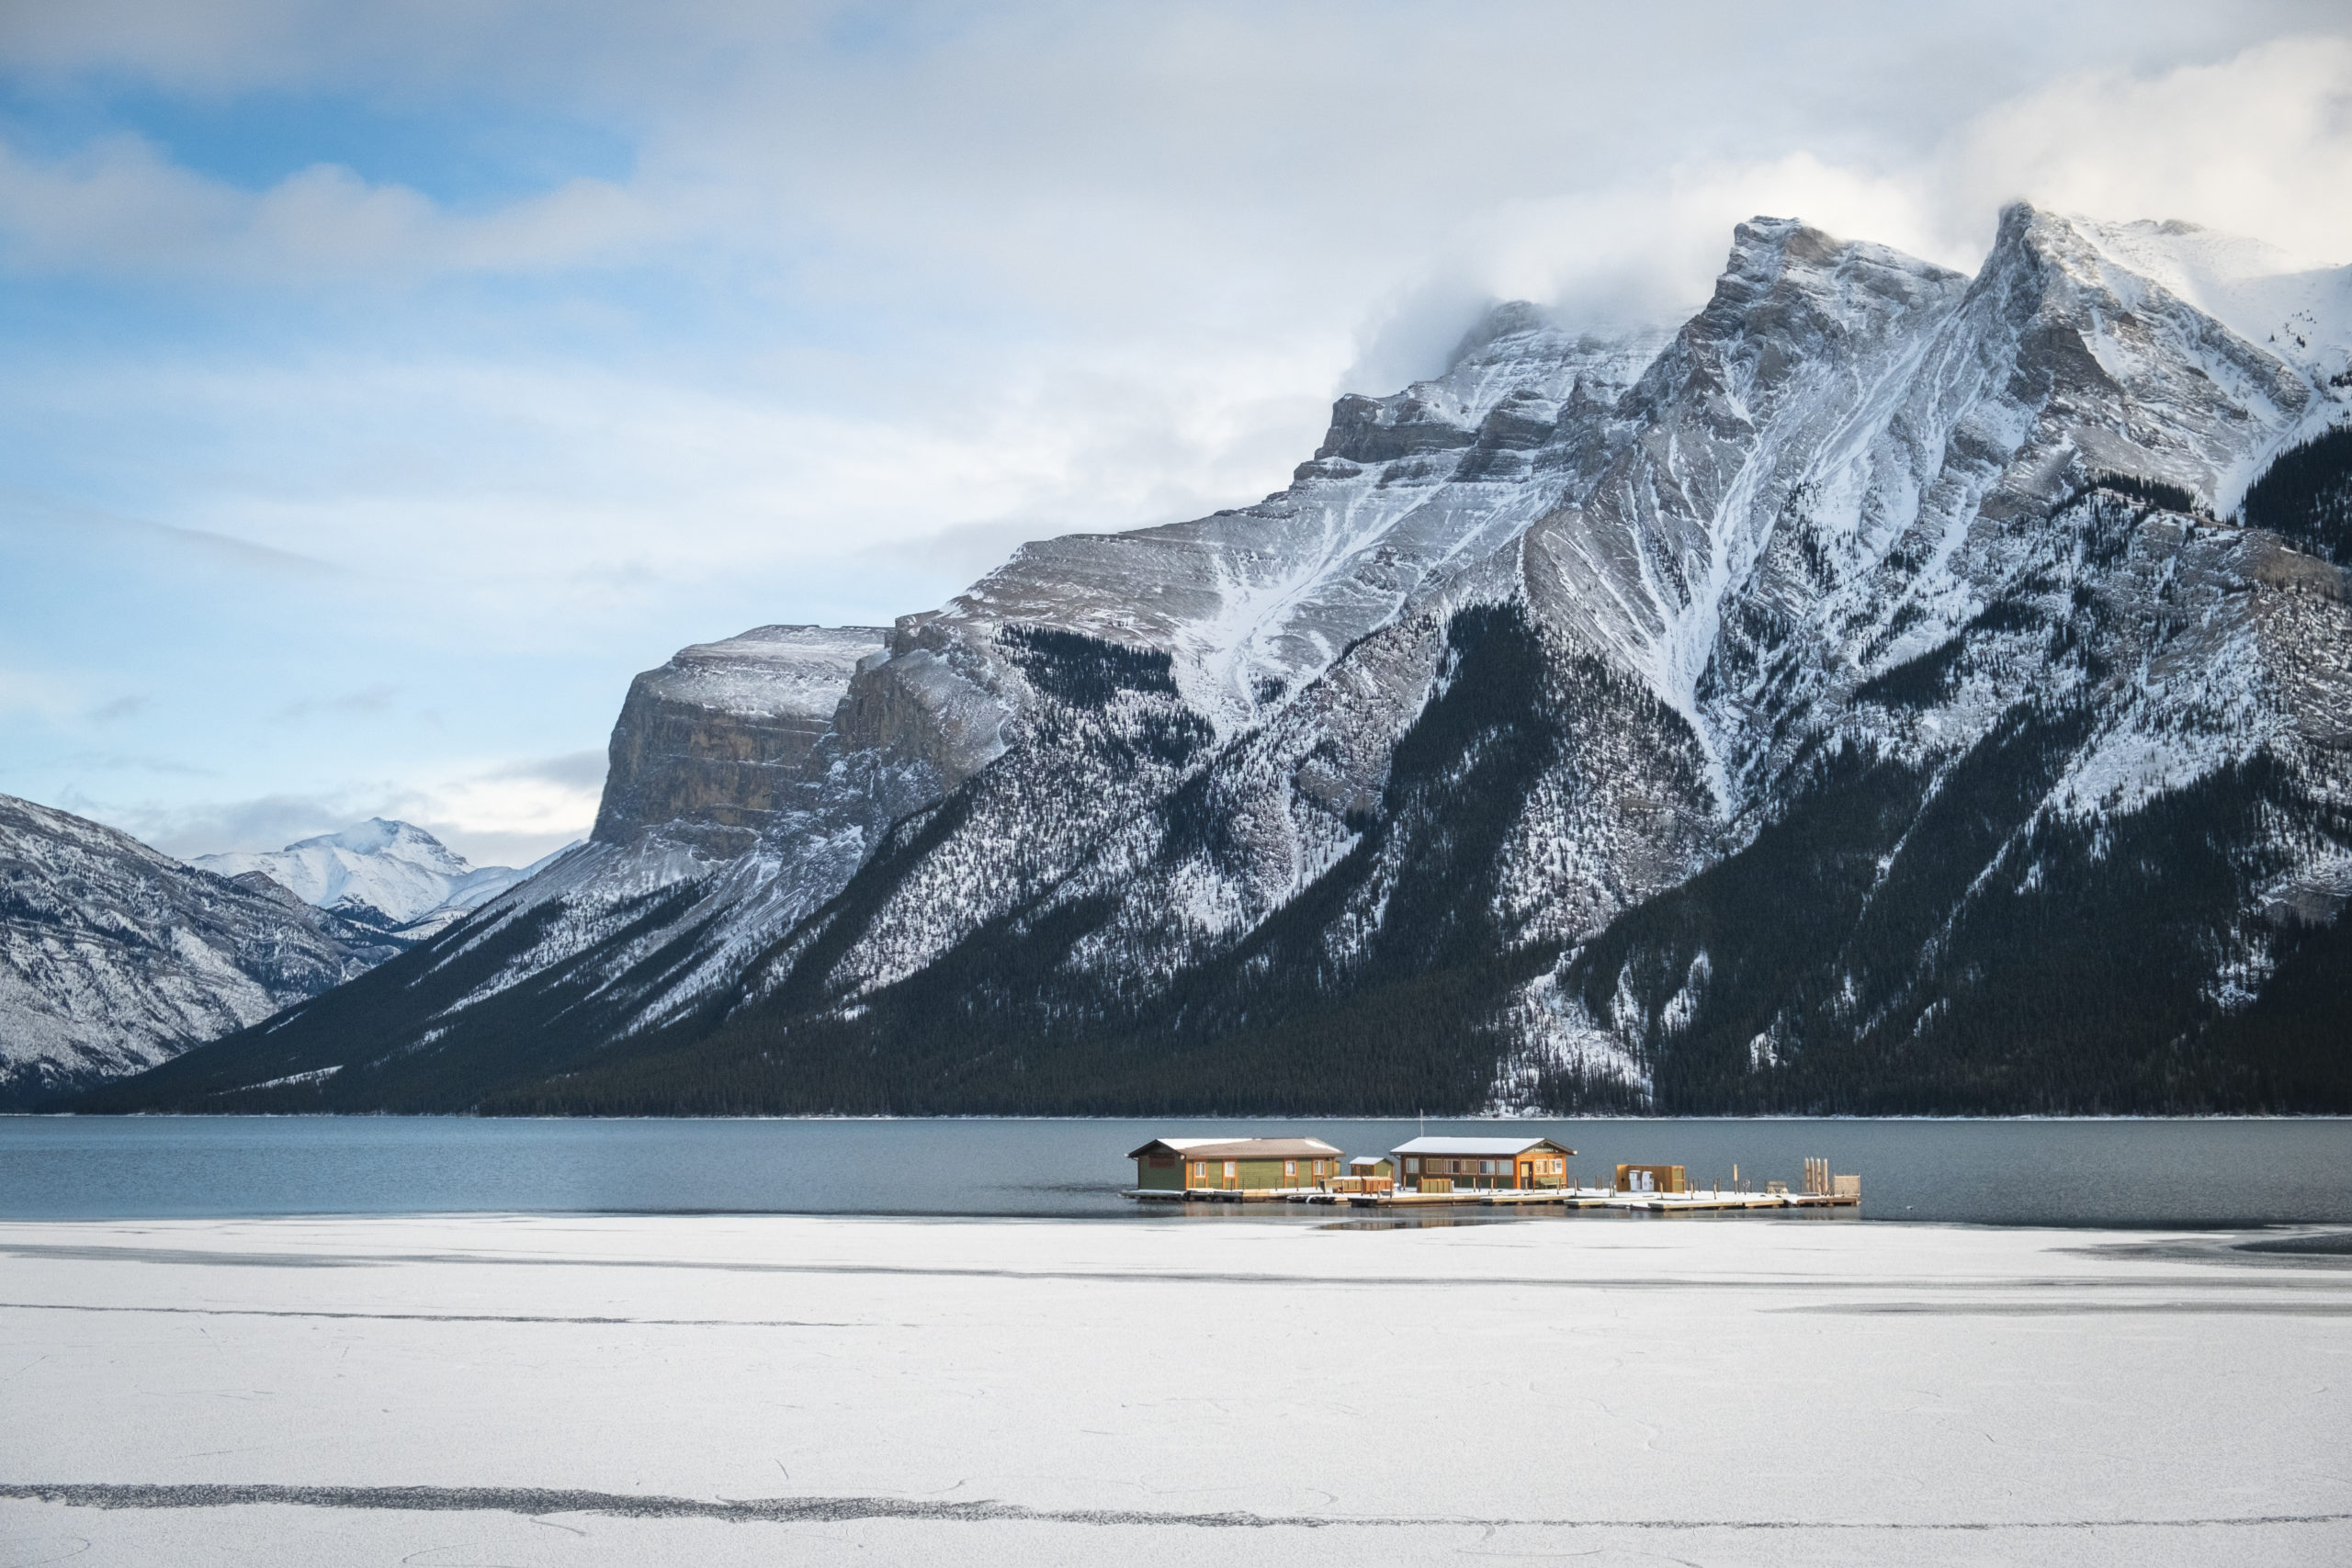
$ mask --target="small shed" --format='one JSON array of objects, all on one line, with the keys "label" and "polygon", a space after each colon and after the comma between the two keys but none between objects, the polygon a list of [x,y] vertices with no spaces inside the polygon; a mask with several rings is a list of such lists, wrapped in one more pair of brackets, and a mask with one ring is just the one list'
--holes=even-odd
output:
[{"label": "small shed", "polygon": [[1621,1164],[1616,1167],[1615,1188],[1620,1192],[1657,1192],[1681,1193],[1687,1190],[1685,1167],[1679,1165],[1652,1165]]},{"label": "small shed", "polygon": [[1347,1160],[1343,1174],[1332,1186],[1338,1192],[1356,1194],[1377,1194],[1392,1192],[1395,1188],[1395,1160],[1389,1156],[1363,1155]]},{"label": "small shed", "polygon": [[1130,1154],[1136,1163],[1136,1188],[1145,1190],[1274,1190],[1311,1188],[1340,1174],[1340,1149],[1315,1138],[1187,1138],[1153,1140]]},{"label": "small shed", "polygon": [[1566,1161],[1576,1151],[1545,1137],[1457,1137],[1427,1135],[1409,1140],[1392,1152],[1400,1184],[1410,1190],[1421,1190],[1424,1180],[1448,1182],[1453,1190],[1526,1190],[1566,1187],[1567,1179]]}]

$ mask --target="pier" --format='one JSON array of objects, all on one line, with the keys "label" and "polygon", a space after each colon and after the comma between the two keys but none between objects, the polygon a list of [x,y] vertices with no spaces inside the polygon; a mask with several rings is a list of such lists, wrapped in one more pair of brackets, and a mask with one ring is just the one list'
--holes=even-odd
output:
[{"label": "pier", "polygon": [[1555,1208],[1564,1210],[1612,1210],[1655,1213],[1676,1213],[1860,1207],[1860,1193],[1756,1192],[1704,1190],[1674,1193],[1577,1188],[1431,1192],[1413,1191],[1352,1192],[1326,1190],[1129,1190],[1125,1196],[1143,1201],[1197,1203],[1278,1202],[1372,1209],[1444,1207]]},{"label": "pier", "polygon": [[1858,1208],[1861,1201],[1859,1175],[1833,1174],[1827,1158],[1805,1159],[1800,1191],[1770,1179],[1759,1193],[1741,1181],[1735,1165],[1730,1186],[1693,1187],[1681,1165],[1619,1164],[1608,1186],[1577,1186],[1566,1162],[1576,1152],[1544,1138],[1422,1138],[1409,1141],[1387,1156],[1360,1156],[1341,1166],[1338,1149],[1316,1140],[1157,1140],[1134,1152],[1139,1182],[1124,1195],[1137,1201],[1187,1204],[1277,1202],[1375,1210],[1432,1207],[1537,1208],[1615,1211],[1658,1214]]}]

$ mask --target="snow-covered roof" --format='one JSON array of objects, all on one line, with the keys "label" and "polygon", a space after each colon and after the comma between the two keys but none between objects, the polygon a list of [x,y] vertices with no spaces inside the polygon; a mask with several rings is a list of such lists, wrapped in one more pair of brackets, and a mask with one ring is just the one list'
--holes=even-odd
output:
[{"label": "snow-covered roof", "polygon": [[1138,1158],[1159,1150],[1198,1158],[1250,1159],[1339,1156],[1340,1149],[1314,1138],[1259,1139],[1158,1139],[1135,1150],[1126,1157]]},{"label": "snow-covered roof", "polygon": [[1348,1160],[1347,1164],[1351,1167],[1374,1167],[1385,1161],[1389,1156],[1370,1155],[1360,1155]]},{"label": "snow-covered roof", "polygon": [[1391,1152],[1397,1155],[1427,1155],[1458,1156],[1510,1156],[1540,1147],[1555,1149],[1565,1155],[1573,1155],[1576,1151],[1545,1137],[1459,1137],[1425,1135],[1408,1141]]}]

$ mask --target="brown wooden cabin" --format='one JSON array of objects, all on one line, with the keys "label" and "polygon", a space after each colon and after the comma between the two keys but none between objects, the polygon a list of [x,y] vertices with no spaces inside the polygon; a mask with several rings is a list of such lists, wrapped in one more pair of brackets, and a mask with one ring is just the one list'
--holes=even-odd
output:
[{"label": "brown wooden cabin", "polygon": [[1408,1141],[1393,1152],[1398,1181],[1408,1190],[1423,1190],[1425,1183],[1446,1182],[1450,1187],[1430,1186],[1430,1190],[1527,1190],[1565,1187],[1567,1183],[1566,1161],[1576,1151],[1545,1137],[1459,1137],[1427,1135]]},{"label": "brown wooden cabin", "polygon": [[1136,1189],[1148,1190],[1274,1190],[1318,1187],[1340,1175],[1341,1150],[1317,1139],[1156,1139],[1130,1153],[1136,1163]]}]

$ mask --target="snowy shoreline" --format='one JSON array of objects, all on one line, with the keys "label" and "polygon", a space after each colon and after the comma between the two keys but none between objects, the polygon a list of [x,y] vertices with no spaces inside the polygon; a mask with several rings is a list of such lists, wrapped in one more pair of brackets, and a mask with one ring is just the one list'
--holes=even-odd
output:
[{"label": "snowy shoreline", "polygon": [[2352,1347],[2352,1272],[2332,1257],[2249,1253],[2211,1234],[1832,1224],[1114,1225],[1059,1220],[479,1215],[0,1224],[0,1343],[13,1417],[0,1435],[0,1533],[12,1548],[94,1542],[93,1560],[632,1562],[1091,1562],[1134,1551],[1169,1561],[1421,1562],[1469,1552],[1672,1552],[1704,1562],[2338,1562],[2352,1547],[2352,1488],[2333,1456],[2352,1417],[2352,1383],[2323,1374]]}]

